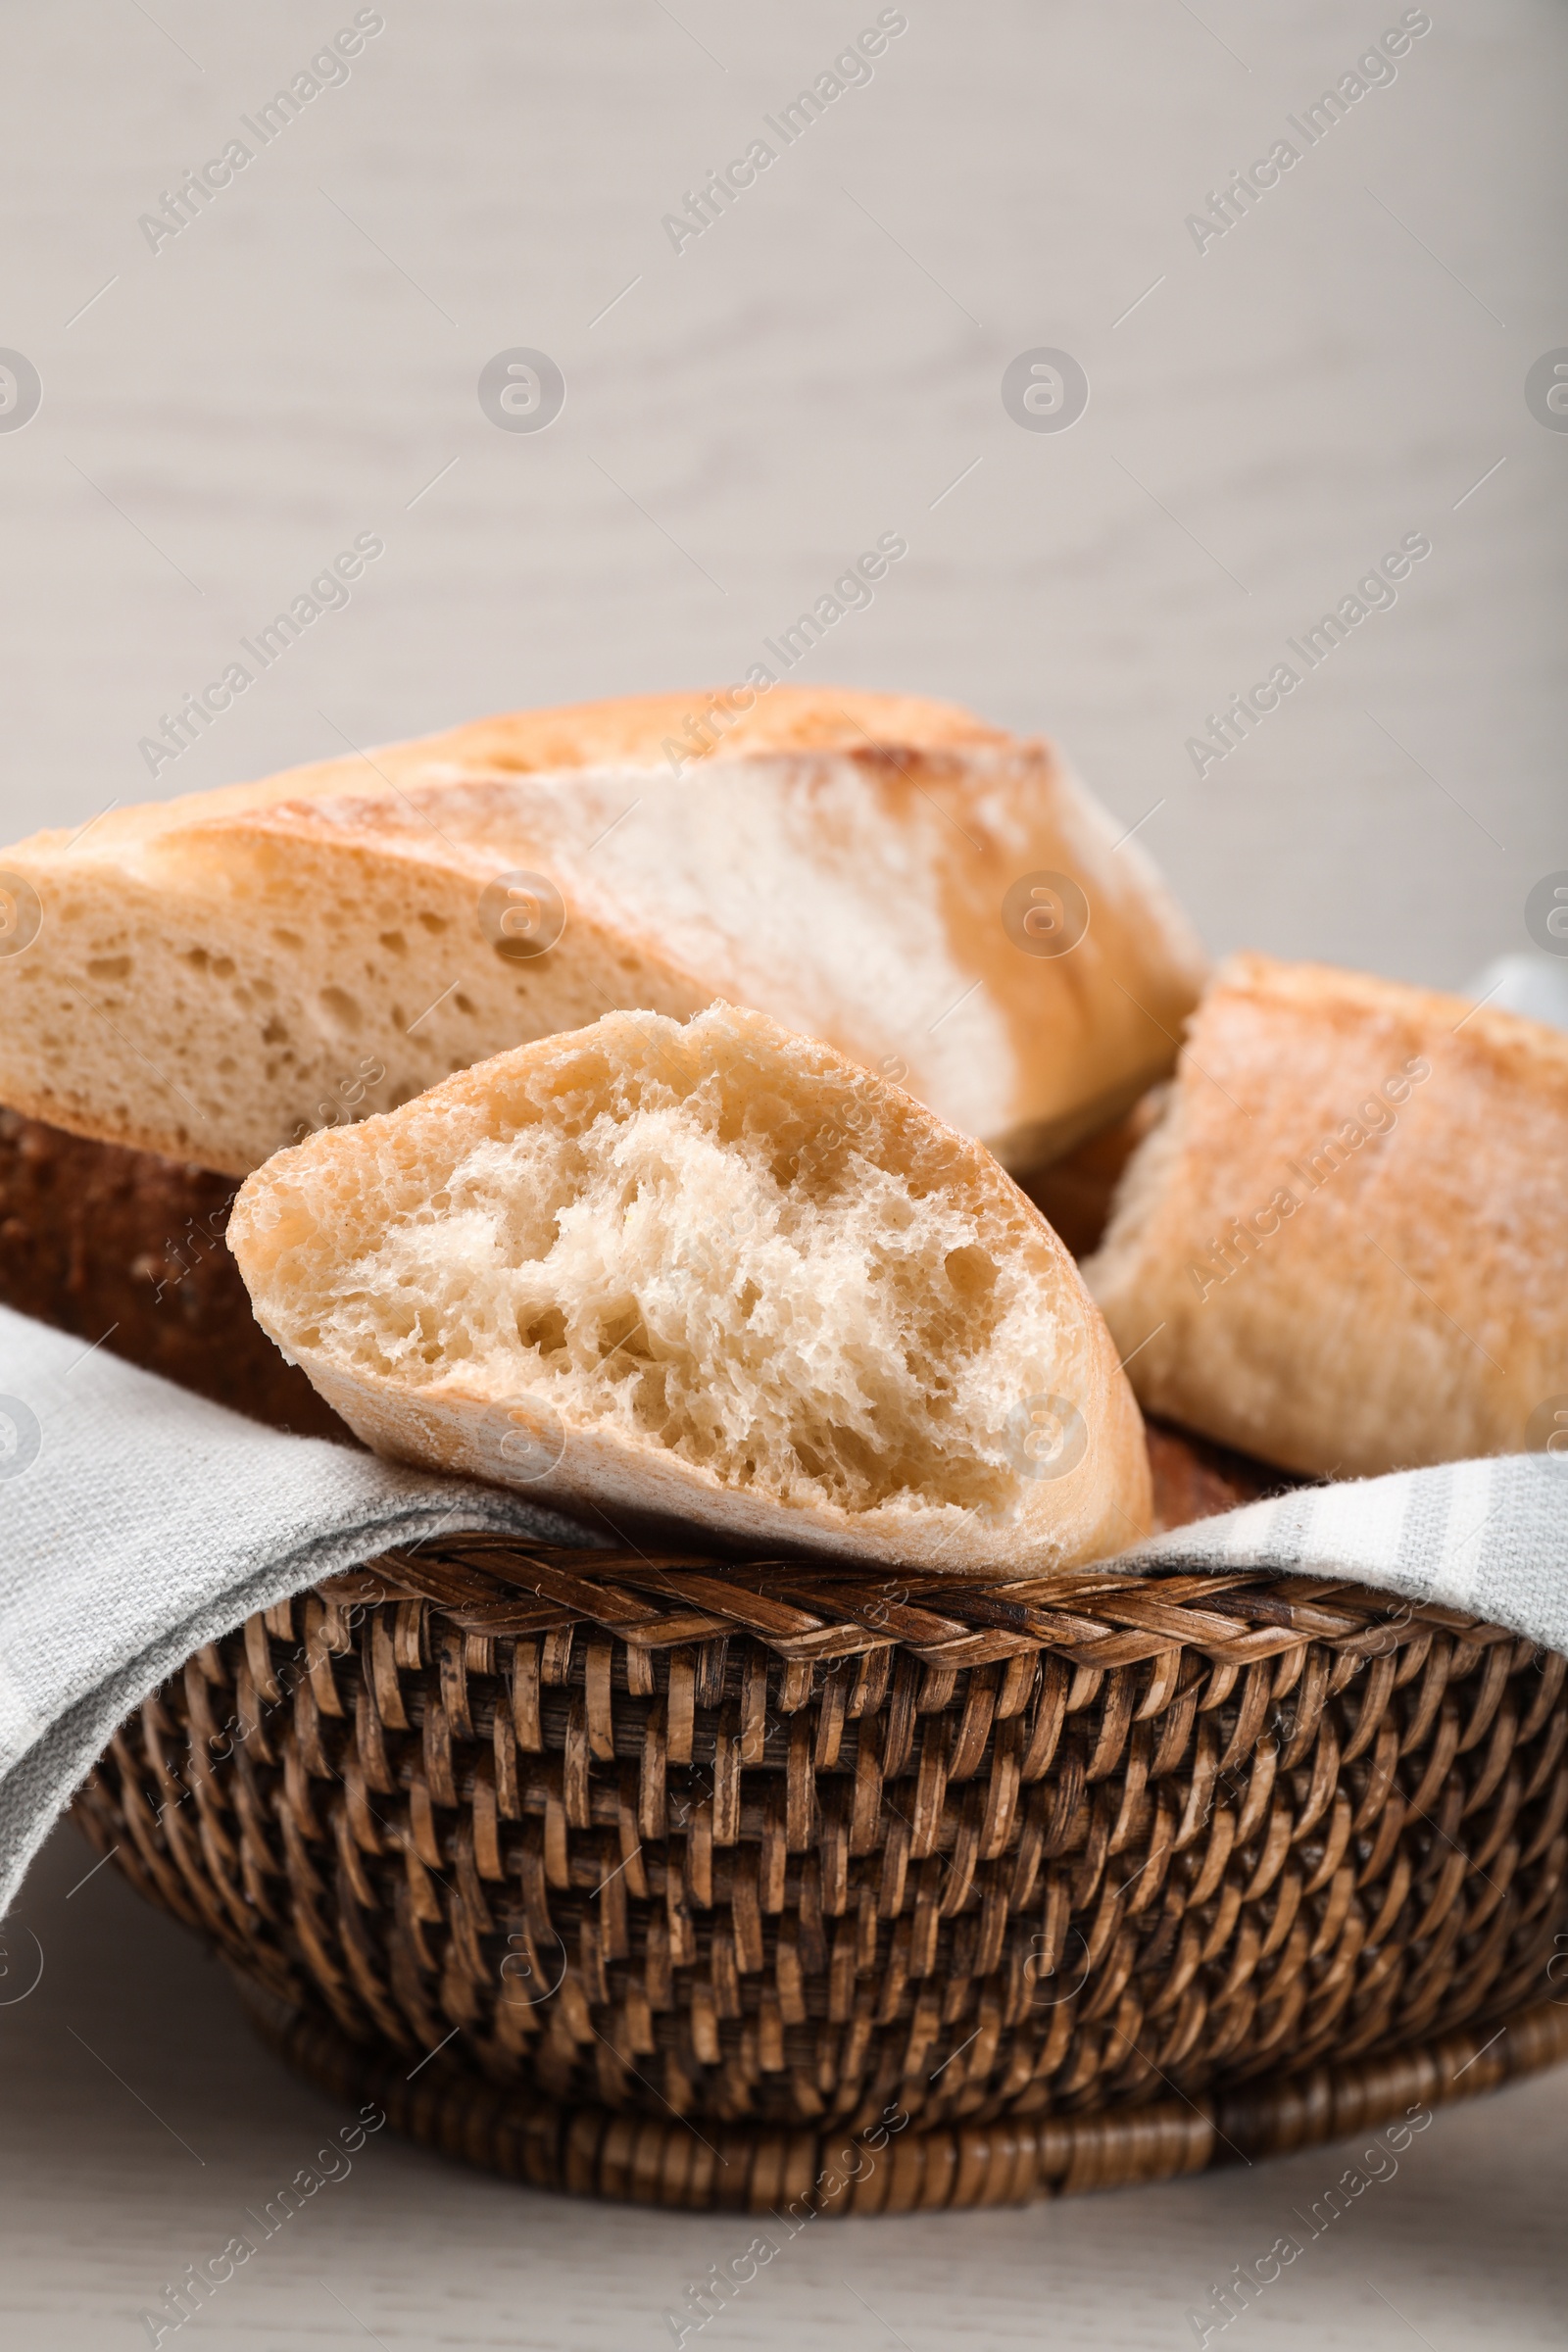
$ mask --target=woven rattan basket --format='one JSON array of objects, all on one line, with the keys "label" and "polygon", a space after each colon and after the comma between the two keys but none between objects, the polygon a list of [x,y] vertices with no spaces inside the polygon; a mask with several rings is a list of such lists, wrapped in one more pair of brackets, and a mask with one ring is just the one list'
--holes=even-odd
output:
[{"label": "woven rattan basket", "polygon": [[259,2022],[296,2065],[432,2144],[540,2184],[689,2207],[899,2210],[988,2204],[1183,2172],[1360,2128],[1568,2056],[1568,2021],[1546,1973],[1565,1915],[1568,1703],[1562,1659],[1450,1609],[1395,1603],[1358,1586],[1245,1573],[1126,1579],[1085,1570],[988,1588],[776,1563],[738,1568],[695,1556],[560,1551],[472,1536],[395,1554],[258,1618],[196,1657],[117,1738],[75,1805],[87,1834],[149,1896],[209,1936],[240,1975]]}]

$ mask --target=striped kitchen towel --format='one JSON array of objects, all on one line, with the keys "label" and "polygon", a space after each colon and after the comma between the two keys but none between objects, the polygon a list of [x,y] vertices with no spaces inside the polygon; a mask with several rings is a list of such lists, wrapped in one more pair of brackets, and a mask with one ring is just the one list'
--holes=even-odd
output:
[{"label": "striped kitchen towel", "polygon": [[561,1543],[595,1541],[569,1522],[509,1491],[400,1467],[349,1446],[270,1430],[58,1331],[0,1306],[0,1920],[49,1830],[122,1720],[197,1650],[262,1609],[392,1547],[447,1531],[491,1530]]},{"label": "striped kitchen towel", "polygon": [[1568,1651],[1568,1425],[1565,1418],[1562,1450],[1487,1458],[1291,1491],[1151,1539],[1115,1564],[1140,1573],[1159,1568],[1230,1570],[1245,1567],[1348,1579],[1415,1600],[1449,1606],[1507,1627],[1544,1647]]}]

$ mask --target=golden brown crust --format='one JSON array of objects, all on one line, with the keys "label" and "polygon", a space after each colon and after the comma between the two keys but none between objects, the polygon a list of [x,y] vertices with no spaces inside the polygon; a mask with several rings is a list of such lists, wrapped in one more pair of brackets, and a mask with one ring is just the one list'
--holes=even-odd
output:
[{"label": "golden brown crust", "polygon": [[1326,967],[1241,956],[1221,969],[1194,1017],[1164,1116],[1128,1167],[1102,1250],[1085,1268],[1146,1408],[1268,1460],[1307,1473],[1348,1476],[1528,1447],[1538,1409],[1568,1391],[1568,1319],[1562,1310],[1561,1270],[1568,1260],[1568,1038],[1541,1025],[1456,998]]},{"label": "golden brown crust", "polygon": [[[756,701],[750,710],[693,730],[718,699],[710,690],[613,698],[571,706],[499,713],[422,737],[350,752],[184,799],[142,803],[111,810],[91,827],[93,852],[115,843],[139,845],[193,822],[234,816],[278,803],[418,789],[459,779],[569,771],[601,766],[668,767],[668,743],[679,743],[683,764],[787,751],[858,751],[880,746],[932,751],[1007,742],[1007,735],[956,705],[924,697],[781,684]],[[77,837],[70,830],[42,830],[14,847],[28,853],[57,850]]]},{"label": "golden brown crust", "polygon": [[[904,698],[777,688],[676,774],[660,732],[686,709],[684,696],[514,715],[182,802],[109,813],[77,839],[42,834],[0,855],[41,904],[43,924],[26,952],[0,959],[0,1100],[60,1128],[244,1174],[307,1126],[398,1102],[514,1043],[585,1025],[608,1006],[643,1006],[682,1018],[716,998],[753,1004],[872,1068],[901,1069],[920,1099],[1020,1170],[1046,1162],[1117,1114],[1164,1069],[1202,974],[1201,952],[1134,842],[1123,844],[1047,743],[1020,743],[950,707]],[[485,896],[516,874],[544,875],[560,919],[553,943],[529,961],[502,952]],[[1062,954],[1021,928],[1012,899],[1052,873],[1081,890],[1087,925]]]}]

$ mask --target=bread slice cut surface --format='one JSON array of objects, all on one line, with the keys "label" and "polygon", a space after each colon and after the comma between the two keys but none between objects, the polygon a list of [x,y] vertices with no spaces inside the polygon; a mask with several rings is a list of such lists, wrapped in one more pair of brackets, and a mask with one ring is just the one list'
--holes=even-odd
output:
[{"label": "bread slice cut surface", "polygon": [[262,1323],[360,1435],[382,1451],[524,1487],[619,1530],[623,1516],[696,1523],[742,1547],[819,1548],[956,1572],[1055,1566],[1119,1549],[1147,1531],[1150,1496],[1140,1419],[1108,1336],[1057,1237],[988,1154],[900,1090],[762,1015],[718,1004],[686,1023],[633,1011],[498,1056],[397,1110],[284,1152],[244,1185],[228,1233]]}]

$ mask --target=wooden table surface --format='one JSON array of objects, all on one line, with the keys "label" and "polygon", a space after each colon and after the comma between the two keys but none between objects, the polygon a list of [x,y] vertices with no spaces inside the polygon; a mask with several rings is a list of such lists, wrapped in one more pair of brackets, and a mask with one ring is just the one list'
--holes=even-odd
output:
[{"label": "wooden table surface", "polygon": [[[1393,74],[1354,67],[1401,8],[1171,0],[739,6],[719,0],[386,4],[347,72],[267,138],[245,127],[356,13],[284,0],[249,13],[201,0],[78,0],[9,21],[0,182],[7,231],[0,341],[38,370],[39,412],[11,431],[0,378],[0,630],[10,661],[0,839],[511,705],[735,679],[884,532],[907,541],[869,604],[835,622],[796,675],[951,694],[1015,726],[1050,729],[1167,872],[1216,951],[1247,943],[1456,986],[1490,956],[1523,947],[1530,886],[1566,866],[1557,613],[1566,436],[1525,391],[1528,370],[1568,339],[1559,262],[1564,21],[1541,0],[1438,0]],[[149,2340],[139,2315],[313,2154],[335,2113],[250,2041],[225,1982],[181,1933],[140,1906],[62,1830],[13,1916],[0,1993],[0,2339],[24,2352],[104,2352]],[[732,2251],[737,2224],[577,2207],[474,2177],[383,2138],[184,2333],[214,2345],[656,2347],[688,2279]],[[815,2228],[699,2340],[727,2346],[1180,2345],[1212,2280],[1262,2251],[1339,2167],[1322,2150],[1251,2172],[1016,2214]],[[1224,2340],[1235,2347],[1561,2342],[1568,2080],[1452,2112]],[[156,778],[140,746],[362,532],[385,542],[362,578]],[[477,396],[486,364],[526,347],[562,369],[566,404],[546,431],[498,430]],[[1091,396],[1069,430],[1025,430],[1002,402],[1004,369],[1041,348],[1076,359]],[[1409,534],[1432,551],[1312,668],[1288,649]],[[907,25],[789,145],[762,127],[881,14]],[[677,253],[662,217],[760,135],[779,151],[756,182]],[[1189,751],[1229,700],[1286,661],[1301,684],[1222,760]],[[140,225],[195,167],[240,138],[251,158],[174,235]],[[1300,154],[1219,236],[1188,222],[1281,139]],[[1308,141],[1302,113],[1351,75],[1361,92]]]}]

